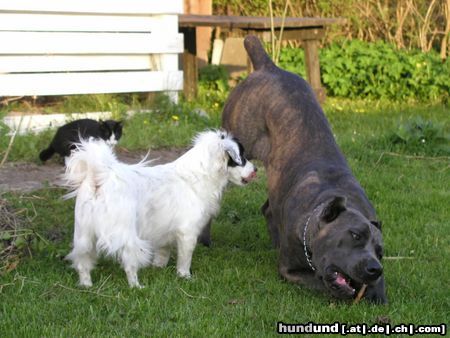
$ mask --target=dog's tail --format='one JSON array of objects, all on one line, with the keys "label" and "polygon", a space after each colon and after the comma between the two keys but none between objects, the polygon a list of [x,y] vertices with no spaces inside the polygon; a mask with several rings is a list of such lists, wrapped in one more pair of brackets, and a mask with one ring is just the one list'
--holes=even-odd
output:
[{"label": "dog's tail", "polygon": [[101,186],[105,179],[111,171],[111,169],[118,161],[112,149],[102,140],[82,140],[76,145],[76,149],[72,152],[71,156],[66,158],[66,169],[63,175],[63,179],[65,186],[69,188],[70,192],[63,197],[67,199],[76,196],[79,188],[83,185],[95,191],[96,187]]},{"label": "dog's tail", "polygon": [[260,69],[267,69],[272,67],[276,67],[275,65],[266,52],[259,39],[256,36],[250,35],[244,39],[244,45],[247,52],[251,60],[253,66],[256,71]]}]

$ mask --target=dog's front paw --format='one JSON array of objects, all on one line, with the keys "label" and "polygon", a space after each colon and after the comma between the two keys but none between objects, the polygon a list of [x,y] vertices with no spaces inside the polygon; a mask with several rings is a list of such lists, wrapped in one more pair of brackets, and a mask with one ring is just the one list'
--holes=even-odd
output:
[{"label": "dog's front paw", "polygon": [[387,304],[388,302],[388,300],[384,292],[381,293],[373,289],[369,290],[369,288],[364,296],[365,299],[370,302],[376,304]]},{"label": "dog's front paw", "polygon": [[142,286],[139,282],[137,278],[128,278],[128,283],[130,288],[134,288],[141,289],[145,286]]},{"label": "dog's front paw", "polygon": [[178,276],[186,279],[190,279],[192,276],[190,272],[191,271],[184,271],[178,270],[177,272]]},{"label": "dog's front paw", "polygon": [[82,288],[83,287],[87,288],[92,287],[93,284],[91,279],[90,274],[80,273],[80,277],[79,284]]},{"label": "dog's front paw", "polygon": [[128,285],[131,287],[129,288],[143,289],[144,287],[144,286],[138,283],[132,285]]},{"label": "dog's front paw", "polygon": [[93,283],[92,285],[92,282],[88,281],[90,282],[83,282],[81,280],[79,284],[81,287],[88,288],[92,287]]},{"label": "dog's front paw", "polygon": [[382,276],[375,285],[369,285],[364,296],[365,299],[372,303],[379,304],[386,304],[389,302],[388,301],[385,290],[384,279]]}]

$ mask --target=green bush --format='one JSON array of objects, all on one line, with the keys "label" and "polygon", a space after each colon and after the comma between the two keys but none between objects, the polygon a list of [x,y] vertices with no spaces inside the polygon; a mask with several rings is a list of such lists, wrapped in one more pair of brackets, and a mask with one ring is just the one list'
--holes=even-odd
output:
[{"label": "green bush", "polygon": [[288,71],[299,75],[306,78],[306,73],[304,51],[303,49],[291,48],[286,48],[281,51],[278,65],[283,69]]},{"label": "green bush", "polygon": [[228,91],[229,87],[228,84],[228,80],[229,76],[226,70],[223,66],[213,65],[208,65],[208,66],[201,68],[199,72],[199,81],[207,88],[213,90],[217,90],[223,92]]},{"label": "green bush", "polygon": [[392,142],[405,150],[415,153],[425,153],[433,155],[450,155],[450,135],[446,132],[443,124],[430,121],[431,120],[425,120],[419,116],[408,120],[404,123],[399,123],[391,138]]},{"label": "green bush", "polygon": [[229,75],[226,69],[222,66],[213,65],[209,65],[200,69],[199,73],[198,96],[196,101],[197,107],[201,107],[209,112],[210,116],[217,117],[220,119],[221,108],[224,104],[228,96],[230,88],[228,83]]},{"label": "green bush", "polygon": [[[326,88],[329,95],[339,97],[399,100],[412,99],[422,101],[433,101],[437,100],[448,101],[450,90],[450,59],[443,63],[436,52],[424,53],[417,51],[398,50],[393,46],[384,42],[368,43],[353,39],[342,44],[335,43],[325,48],[320,51],[320,58],[322,81]],[[298,74],[304,76],[303,50],[295,49],[284,49],[281,54],[280,61],[281,67]]]}]

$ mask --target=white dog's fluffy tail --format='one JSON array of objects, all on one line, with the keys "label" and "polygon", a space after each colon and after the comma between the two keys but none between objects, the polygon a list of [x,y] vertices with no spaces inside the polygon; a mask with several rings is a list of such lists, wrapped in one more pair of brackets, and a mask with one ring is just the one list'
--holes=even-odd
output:
[{"label": "white dog's fluffy tail", "polygon": [[83,183],[93,188],[101,186],[114,164],[118,163],[116,156],[111,148],[102,140],[92,140],[83,140],[77,145],[77,149],[73,151],[70,157],[66,158],[66,169],[63,178],[64,183],[71,191],[63,197],[67,199],[76,196],[78,190]]},{"label": "white dog's fluffy tail", "polygon": [[93,259],[86,259],[93,252],[97,251],[118,258],[126,271],[131,286],[138,286],[136,273],[138,268],[149,264],[152,254],[150,244],[138,236],[136,201],[138,197],[134,185],[130,183],[138,176],[138,170],[146,164],[145,159],[136,165],[128,165],[120,162],[110,147],[102,140],[81,140],[76,149],[66,160],[66,169],[63,177],[65,184],[71,191],[63,197],[68,198],[77,197],[75,208],[75,223],[74,248],[67,258],[73,261],[73,265],[80,273],[80,280],[83,285],[90,285],[89,280],[83,278],[85,271],[91,271],[93,264]]}]

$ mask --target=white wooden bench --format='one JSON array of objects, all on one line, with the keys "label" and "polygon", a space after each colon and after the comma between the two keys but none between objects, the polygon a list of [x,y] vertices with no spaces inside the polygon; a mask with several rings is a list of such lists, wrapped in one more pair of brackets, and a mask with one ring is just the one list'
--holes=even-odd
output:
[{"label": "white wooden bench", "polygon": [[183,35],[178,32],[178,14],[183,13],[183,0],[0,0],[0,96],[28,96],[166,91],[176,100],[176,92],[183,89],[183,73],[179,69],[178,54],[183,52]]}]

